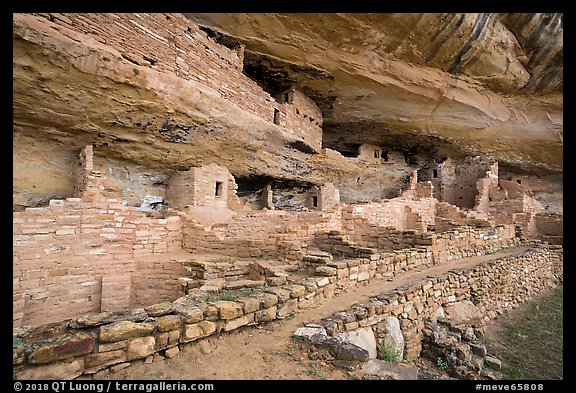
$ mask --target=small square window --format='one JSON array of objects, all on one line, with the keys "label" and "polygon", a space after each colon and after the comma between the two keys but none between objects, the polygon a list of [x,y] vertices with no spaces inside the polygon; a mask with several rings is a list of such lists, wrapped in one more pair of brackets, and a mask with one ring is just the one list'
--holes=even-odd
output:
[{"label": "small square window", "polygon": [[215,186],[215,196],[218,197],[222,196],[223,187],[223,183],[221,182],[216,181]]}]

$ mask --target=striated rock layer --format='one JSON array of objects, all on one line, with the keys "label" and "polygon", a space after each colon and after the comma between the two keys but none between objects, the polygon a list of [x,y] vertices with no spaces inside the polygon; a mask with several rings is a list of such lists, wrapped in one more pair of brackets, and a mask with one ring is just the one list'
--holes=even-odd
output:
[{"label": "striated rock layer", "polygon": [[[537,174],[543,200],[552,192],[551,204],[557,204],[562,181],[563,113],[562,88],[562,14],[27,14],[13,14],[13,180],[15,209],[46,204],[49,199],[73,196],[74,164],[82,146],[93,144],[97,160],[108,163],[108,177],[132,185],[121,190],[126,198],[142,199],[151,187],[161,186],[171,171],[212,163],[226,166],[242,185],[256,179],[262,183],[274,179],[310,185],[331,182],[339,188],[344,202],[361,202],[385,197],[411,173],[411,157],[419,155],[419,163],[437,158],[482,155],[500,162],[500,167],[515,176]],[[323,119],[309,117],[322,131],[321,141],[311,141],[308,134],[299,135],[302,118],[292,119],[294,109],[277,96],[288,88],[295,88],[313,100]],[[406,158],[382,165],[340,155],[352,156],[361,144],[389,148]]]},{"label": "striated rock layer", "polygon": [[245,44],[247,62],[255,72],[308,89],[323,104],[325,143],[327,147],[343,149],[353,143],[400,143],[413,148],[435,148],[444,152],[486,155],[518,169],[562,172],[563,96],[563,37],[562,14],[360,14],[260,14],[185,14],[190,18],[227,37],[228,41],[235,39]]}]

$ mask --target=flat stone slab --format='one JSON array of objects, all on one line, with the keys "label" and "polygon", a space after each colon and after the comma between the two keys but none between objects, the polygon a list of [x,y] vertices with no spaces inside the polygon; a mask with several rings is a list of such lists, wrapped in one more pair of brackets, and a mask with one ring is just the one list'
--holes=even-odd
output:
[{"label": "flat stone slab", "polygon": [[377,346],[375,337],[373,332],[371,328],[367,327],[368,328],[363,328],[357,329],[353,331],[341,333],[338,337],[344,342],[348,342],[358,346],[368,351],[370,359],[377,359]]},{"label": "flat stone slab", "polygon": [[321,326],[308,326],[310,325],[303,327],[299,328],[293,333],[293,337],[302,338],[308,340],[310,340],[315,334],[327,335],[325,328]]},{"label": "flat stone slab", "polygon": [[413,367],[394,362],[388,362],[377,359],[371,359],[363,364],[361,371],[366,374],[378,376],[382,379],[391,380],[418,380],[418,370]]}]

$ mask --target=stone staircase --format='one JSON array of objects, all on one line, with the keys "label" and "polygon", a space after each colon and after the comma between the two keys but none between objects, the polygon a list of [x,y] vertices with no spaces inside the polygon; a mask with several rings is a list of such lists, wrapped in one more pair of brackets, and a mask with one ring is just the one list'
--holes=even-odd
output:
[{"label": "stone staircase", "polygon": [[198,293],[209,293],[247,288],[254,288],[266,286],[279,286],[287,283],[288,272],[296,270],[297,266],[275,261],[252,258],[242,258],[213,254],[194,254],[188,259],[181,262],[189,275],[178,279],[182,297],[194,289]]},{"label": "stone staircase", "polygon": [[315,240],[316,245],[320,250],[331,253],[334,256],[346,258],[366,258],[370,260],[377,260],[379,256],[377,249],[358,246],[356,242],[352,241],[349,236],[344,231],[336,230],[330,230],[328,231],[321,231],[316,233]]}]

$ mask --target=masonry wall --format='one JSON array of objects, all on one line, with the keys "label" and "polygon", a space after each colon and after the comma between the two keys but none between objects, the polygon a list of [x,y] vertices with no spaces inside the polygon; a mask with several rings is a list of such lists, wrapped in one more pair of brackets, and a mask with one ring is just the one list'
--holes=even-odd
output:
[{"label": "masonry wall", "polygon": [[459,207],[468,208],[472,209],[475,205],[477,193],[477,180],[486,177],[486,172],[490,171],[494,176],[498,176],[498,162],[489,162],[480,157],[475,157],[467,157],[460,161],[454,162],[448,159],[438,166],[441,187],[442,201],[450,203]]},{"label": "masonry wall", "polygon": [[[47,142],[40,139],[36,131],[18,131],[14,130],[12,136],[12,177],[13,211],[21,211],[28,207],[34,207],[46,205],[50,199],[59,199],[74,196],[74,170],[78,157],[77,150],[73,147],[63,143]],[[37,192],[39,182],[42,186],[42,192]]]},{"label": "masonry wall", "polygon": [[[122,205],[117,199],[108,199],[104,197],[94,197],[89,201],[74,197],[63,200],[51,200],[50,206],[39,208],[26,208],[25,212],[13,212],[13,322],[15,326],[34,325],[90,313],[130,307],[130,293],[125,291],[127,284],[132,282],[132,275],[136,276],[146,270],[146,266],[134,263],[141,258],[163,254],[181,249],[182,238],[180,217],[171,215],[165,218],[152,218],[132,207]],[[149,285],[150,295],[166,298],[165,294]],[[176,289],[172,296],[178,294]]]},{"label": "masonry wall", "polygon": [[275,117],[275,109],[281,112],[282,122],[278,125],[320,151],[322,138],[322,114],[313,101],[297,90],[293,95],[293,103],[280,104],[257,84],[243,73],[243,47],[239,46],[233,50],[219,44],[205,33],[194,23],[179,13],[83,13],[57,13],[43,14],[32,14],[49,20],[56,26],[85,34],[89,38],[118,50],[125,59],[137,65],[149,67],[163,73],[169,73],[181,78],[198,82],[215,90],[224,98],[241,108],[273,124]]},{"label": "masonry wall", "polygon": [[106,178],[105,183],[105,188],[110,191],[115,193],[118,200],[130,206],[141,206],[147,196],[153,196],[158,197],[165,202],[166,187],[169,174],[152,168],[149,168],[126,162],[121,162],[111,158],[94,155],[93,159],[95,167],[100,169]]},{"label": "masonry wall", "polygon": [[170,73],[182,78],[199,82],[219,92],[223,98],[230,100],[243,109],[271,122],[273,121],[273,98],[262,90],[257,84],[242,74],[242,63],[238,52],[224,47],[210,38],[193,23],[181,14],[150,13],[146,14],[116,13],[92,13],[78,14],[74,13],[62,14],[36,14],[47,19],[51,16],[55,24],[85,34],[92,39],[118,50],[127,60],[139,65],[150,67],[164,73]]},{"label": "masonry wall", "polygon": [[424,233],[408,230],[398,230],[377,226],[360,228],[350,236],[358,246],[374,248],[381,250],[397,250],[430,246],[433,254],[434,263],[440,263],[454,259],[483,254],[515,245],[515,231],[513,225],[497,225],[493,227],[479,228],[472,226],[459,225],[461,226],[437,233],[430,232]]},{"label": "masonry wall", "polygon": [[527,187],[514,181],[512,181],[501,179],[499,182],[500,187],[507,192],[508,198],[512,199],[521,197],[527,191]]},{"label": "masonry wall", "polygon": [[[462,225],[470,225],[478,227],[482,227],[490,224],[487,220],[476,217],[473,211],[465,211],[455,206],[445,202],[441,202],[436,204],[436,214],[434,226],[436,232],[440,232]],[[510,223],[507,220],[505,223]],[[504,222],[498,221],[500,223]]]},{"label": "masonry wall", "polygon": [[321,187],[313,186],[307,191],[306,196],[305,204],[308,209],[315,210],[331,210],[335,208],[340,202],[340,197],[339,190],[331,183],[326,183]]},{"label": "masonry wall", "polygon": [[358,158],[368,161],[375,162],[381,162],[385,161],[381,158],[382,148],[377,145],[366,144],[362,144],[359,148],[359,153]]},{"label": "masonry wall", "polygon": [[505,194],[499,189],[498,182],[498,175],[491,172],[492,171],[487,171],[484,176],[476,181],[476,193],[474,203],[474,210],[477,212],[485,213],[489,211],[489,207],[492,201],[505,198]]},{"label": "masonry wall", "polygon": [[426,231],[427,227],[434,225],[436,200],[432,198],[413,199],[411,198],[396,198],[388,200],[358,205],[350,205],[346,206],[344,212],[345,221],[343,224],[348,231],[355,233],[362,232],[361,227],[373,225],[384,227],[388,227],[399,230],[411,230]]},{"label": "masonry wall", "polygon": [[555,213],[539,213],[535,215],[535,223],[539,238],[552,244],[563,244],[563,215]]},{"label": "masonry wall", "polygon": [[[109,368],[161,352],[170,357],[175,356],[183,345],[212,335],[266,322],[298,312],[335,295],[338,275],[328,277],[313,277],[269,288],[264,291],[232,301],[209,302],[182,297],[170,303],[161,303],[142,308],[116,313],[106,313],[43,326],[33,329],[16,329],[14,333],[22,342],[13,348],[14,379],[72,379],[84,374],[100,379],[106,376]],[[537,247],[522,255],[494,260],[468,270],[452,271],[438,277],[431,277],[405,285],[394,291],[381,294],[366,304],[356,304],[352,310],[342,311],[319,321],[329,335],[334,336],[343,331],[351,331],[361,327],[375,327],[390,316],[399,319],[405,342],[405,357],[413,359],[420,354],[425,319],[432,316],[440,308],[461,300],[472,300],[481,310],[486,319],[495,318],[498,313],[526,301],[562,276],[562,248],[557,247]],[[354,283],[385,276],[370,275],[367,270],[361,271],[359,267],[371,265],[349,262],[353,264],[340,267]],[[409,253],[391,254],[391,260],[401,262],[413,254]]]},{"label": "masonry wall", "polygon": [[204,206],[220,208],[226,208],[230,206],[239,206],[240,203],[236,195],[237,186],[233,177],[230,173],[227,168],[214,164],[211,164],[200,167],[193,167],[186,171],[177,171],[172,174],[168,180],[167,203],[171,208],[182,210],[189,206]]},{"label": "masonry wall", "polygon": [[404,359],[414,359],[419,356],[422,348],[424,321],[428,319],[435,319],[439,314],[440,309],[446,309],[456,302],[467,300],[475,304],[480,310],[484,322],[494,319],[503,312],[515,308],[562,279],[563,271],[562,265],[563,253],[560,246],[552,246],[544,247],[538,245],[522,255],[500,258],[479,265],[469,270],[456,269],[436,277],[431,277],[407,284],[392,291],[379,294],[368,303],[360,304],[349,310],[342,310],[320,321],[329,335],[335,336],[344,331],[352,331],[364,327],[372,327],[379,342],[383,339],[379,333],[386,330],[383,325],[388,318],[397,318],[404,338]]},{"label": "masonry wall", "polygon": [[438,178],[432,180],[435,188],[435,192],[434,196],[440,201],[446,202],[455,205],[456,198],[454,189],[456,181],[456,165],[453,159],[448,158],[437,165],[438,174]]},{"label": "masonry wall", "polygon": [[322,148],[322,128],[323,118],[322,113],[313,100],[300,91],[295,89],[291,89],[281,94],[278,101],[283,103],[279,108],[283,114],[280,124],[290,130],[296,138],[305,142],[312,147],[319,153]]},{"label": "masonry wall", "polygon": [[172,254],[162,256],[154,255],[150,257],[135,259],[134,264],[135,272],[132,276],[130,291],[130,306],[122,309],[130,308],[143,307],[160,302],[171,301],[178,297],[179,291],[179,285],[178,280],[187,274],[183,263],[188,261],[191,256],[184,253],[180,256]]},{"label": "masonry wall", "polygon": [[250,214],[238,214],[228,223],[209,228],[196,224],[193,217],[183,213],[183,247],[189,251],[241,257],[252,257],[275,258],[279,260],[296,261],[302,259],[308,247],[313,241],[315,233],[319,230],[341,228],[341,208],[336,208],[332,211],[326,212],[287,212],[279,210],[250,212]]}]

